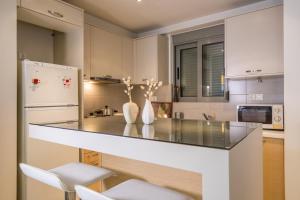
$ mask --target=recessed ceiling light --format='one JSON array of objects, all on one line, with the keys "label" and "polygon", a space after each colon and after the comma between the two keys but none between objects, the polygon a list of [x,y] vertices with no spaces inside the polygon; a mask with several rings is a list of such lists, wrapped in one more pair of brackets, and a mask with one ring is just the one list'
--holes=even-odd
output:
[{"label": "recessed ceiling light", "polygon": [[135,0],[138,2],[142,2],[142,0]]}]

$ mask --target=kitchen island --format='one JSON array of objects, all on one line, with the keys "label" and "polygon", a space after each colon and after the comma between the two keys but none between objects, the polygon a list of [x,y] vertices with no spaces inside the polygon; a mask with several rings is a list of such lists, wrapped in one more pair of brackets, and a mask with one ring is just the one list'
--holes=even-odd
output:
[{"label": "kitchen island", "polygon": [[143,125],[140,121],[136,124],[126,124],[122,117],[111,117],[107,118],[92,118],[86,119],[79,123],[33,124],[29,124],[29,133],[30,137],[46,141],[94,151],[135,160],[188,171],[201,174],[202,178],[202,188],[198,189],[202,191],[202,200],[262,200],[263,195],[262,188],[263,177],[262,150],[262,131],[260,126],[251,124],[234,122],[223,122],[192,120],[164,119],[156,120],[153,125]]}]

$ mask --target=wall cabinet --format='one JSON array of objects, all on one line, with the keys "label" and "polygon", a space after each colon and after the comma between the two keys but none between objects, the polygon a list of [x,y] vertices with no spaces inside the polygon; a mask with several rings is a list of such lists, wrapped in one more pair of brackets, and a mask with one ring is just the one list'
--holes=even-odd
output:
[{"label": "wall cabinet", "polygon": [[21,0],[21,7],[30,10],[61,20],[75,25],[82,26],[83,26],[83,10],[81,9],[66,3],[62,1],[52,0],[42,0],[44,1],[38,0]]},{"label": "wall cabinet", "polygon": [[142,84],[144,79],[149,79],[153,78],[156,80],[164,81],[163,82],[168,84],[168,38],[165,36],[158,35],[156,36],[147,37],[143,38],[139,38],[134,41],[134,83],[138,84]]},{"label": "wall cabinet", "polygon": [[284,187],[284,140],[280,139],[266,138],[264,138],[264,168],[263,166],[264,172],[264,200],[283,200],[285,199],[284,194],[285,196]]},{"label": "wall cabinet", "polygon": [[118,35],[104,30],[96,27],[91,27],[91,76],[102,77],[107,76],[111,76],[114,78],[122,78],[122,38]]},{"label": "wall cabinet", "polygon": [[283,74],[283,6],[277,6],[271,8],[258,11],[230,18],[225,20],[226,66],[226,77],[231,78],[258,76],[277,75]]},{"label": "wall cabinet", "polygon": [[87,80],[91,77],[99,77],[110,76],[113,78],[120,79],[125,76],[132,76],[133,60],[133,39],[128,37],[119,35],[94,26],[85,25],[85,65],[84,75]]}]

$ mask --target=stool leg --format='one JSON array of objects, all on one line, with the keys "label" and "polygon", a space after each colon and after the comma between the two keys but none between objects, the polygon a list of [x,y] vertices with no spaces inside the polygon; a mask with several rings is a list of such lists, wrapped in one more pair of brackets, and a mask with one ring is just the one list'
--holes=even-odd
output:
[{"label": "stool leg", "polygon": [[74,192],[65,192],[65,200],[76,200],[76,193]]}]

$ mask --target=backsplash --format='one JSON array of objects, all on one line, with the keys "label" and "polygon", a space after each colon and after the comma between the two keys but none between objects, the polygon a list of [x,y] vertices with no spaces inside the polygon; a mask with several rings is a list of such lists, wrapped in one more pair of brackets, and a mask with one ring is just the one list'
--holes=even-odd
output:
[{"label": "backsplash", "polygon": [[173,112],[183,112],[186,119],[203,119],[202,113],[206,113],[210,115],[215,116],[217,120],[234,121],[236,120],[236,106],[240,104],[284,104],[284,81],[283,76],[278,76],[276,77],[266,77],[259,79],[250,79],[228,80],[228,88],[230,92],[230,98],[229,102],[223,103],[197,102],[177,102],[173,104]]},{"label": "backsplash", "polygon": [[[177,102],[173,103],[173,112],[183,112],[186,119],[203,119],[203,113],[215,116],[217,120],[234,121],[236,120],[236,106],[240,104],[284,104],[284,80],[282,75],[277,77],[266,77],[259,79],[250,79],[228,80],[228,88],[230,92],[230,98],[229,102],[223,103],[201,102]],[[122,105],[128,101],[128,97],[124,93],[125,86],[121,84],[101,84],[85,83],[84,102],[84,110],[85,116],[97,109],[102,108],[106,105],[108,105],[122,113]],[[171,85],[164,86],[156,93],[157,101],[166,102],[170,102],[172,97],[171,92]],[[135,86],[133,93],[133,100],[142,110],[144,103],[143,91],[139,90],[139,86]]]},{"label": "backsplash", "polygon": [[96,111],[94,110],[102,108],[106,105],[107,105],[117,110],[119,111],[117,112],[122,112],[122,105],[126,102],[128,102],[128,97],[124,92],[125,86],[120,84],[102,84],[88,83],[84,83],[84,115],[86,116],[91,112]]},{"label": "backsplash", "polygon": [[[122,113],[122,107],[124,103],[128,102],[128,96],[124,93],[125,85],[119,84],[98,84],[86,82],[84,86],[84,115],[87,116],[91,112],[95,111],[97,109],[102,108],[107,105],[115,109]],[[162,102],[171,102],[172,100],[171,89],[171,85],[162,86],[156,93],[157,101]],[[140,90],[138,85],[135,85],[132,94],[132,98],[135,103],[139,106],[140,110],[143,108],[145,101],[144,95],[144,91]]]}]

